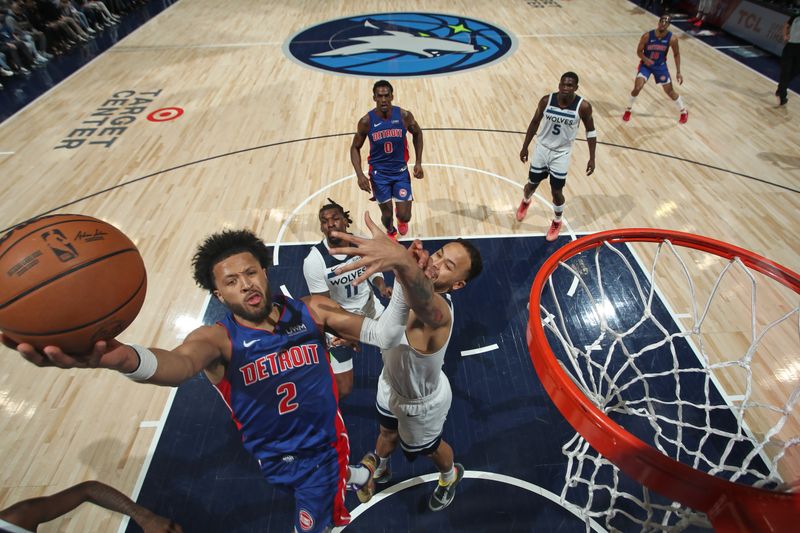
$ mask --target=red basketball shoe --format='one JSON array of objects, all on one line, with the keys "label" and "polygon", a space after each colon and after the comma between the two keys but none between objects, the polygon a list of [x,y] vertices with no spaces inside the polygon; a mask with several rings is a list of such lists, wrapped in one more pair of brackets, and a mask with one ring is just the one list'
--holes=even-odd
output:
[{"label": "red basketball shoe", "polygon": [[632,114],[630,109],[626,109],[622,117],[623,121],[628,122],[630,119]]},{"label": "red basketball shoe", "polygon": [[398,233],[396,229],[392,229],[391,231],[387,231],[387,236],[392,240],[396,242],[397,242],[397,235]]},{"label": "red basketball shoe", "polygon": [[408,223],[403,221],[398,221],[397,227],[398,233],[402,236],[406,235],[408,231]]},{"label": "red basketball shoe", "polygon": [[688,110],[685,110],[680,113],[679,124],[684,124],[688,122]]},{"label": "red basketball shoe", "polygon": [[559,234],[560,228],[563,222],[553,220],[549,229],[545,237],[546,241],[551,242],[555,241]]},{"label": "red basketball shoe", "polygon": [[527,202],[523,199],[520,204],[516,212],[516,221],[522,221],[526,215],[528,209],[532,201],[527,201]]}]

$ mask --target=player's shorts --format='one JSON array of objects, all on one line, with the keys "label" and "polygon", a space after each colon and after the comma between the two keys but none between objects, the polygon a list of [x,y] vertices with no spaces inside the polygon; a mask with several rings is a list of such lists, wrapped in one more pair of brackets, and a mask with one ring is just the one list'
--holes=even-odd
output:
[{"label": "player's shorts", "polygon": [[353,370],[353,360],[355,351],[352,347],[341,345],[343,346],[329,346],[330,362],[331,367],[334,374],[341,374]]},{"label": "player's shorts", "polygon": [[371,168],[369,173],[375,198],[378,203],[384,203],[393,199],[397,201],[409,201],[413,200],[409,171],[407,167],[401,174],[388,174]]},{"label": "player's shorts", "polygon": [[349,453],[349,447],[343,423],[339,417],[339,424],[342,428],[336,447],[326,446],[317,450],[301,451],[296,454],[258,461],[266,481],[280,489],[294,495],[295,503],[295,530],[300,533],[323,533],[331,525],[338,526],[347,525],[350,521],[350,516],[344,505],[347,464]]},{"label": "player's shorts", "polygon": [[637,76],[648,80],[651,75],[653,75],[655,82],[660,85],[671,83],[671,78],[666,63],[659,65],[646,66],[644,63],[640,63]]},{"label": "player's shorts", "polygon": [[571,160],[572,150],[558,151],[552,150],[537,143],[535,147],[533,157],[531,161],[529,179],[530,183],[538,183],[547,177],[548,173],[551,177],[551,185],[554,180],[562,181],[561,186],[566,179],[569,165]]},{"label": "player's shorts", "polygon": [[441,440],[444,425],[452,400],[452,394],[449,381],[443,372],[440,376],[439,385],[435,391],[426,397],[412,400],[406,399],[393,392],[389,383],[381,372],[378,382],[376,405],[381,423],[389,429],[396,429],[399,434],[401,448],[410,460],[420,455],[429,455],[436,450]]}]

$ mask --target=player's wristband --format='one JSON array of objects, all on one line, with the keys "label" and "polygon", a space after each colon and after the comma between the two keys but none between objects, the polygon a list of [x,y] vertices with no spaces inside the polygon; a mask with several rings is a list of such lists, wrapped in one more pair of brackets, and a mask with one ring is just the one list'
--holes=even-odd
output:
[{"label": "player's wristband", "polygon": [[586,137],[587,139],[592,138],[596,138],[597,136],[596,130],[586,131]]},{"label": "player's wristband", "polygon": [[123,373],[124,376],[135,381],[145,381],[149,379],[155,374],[158,365],[158,361],[154,353],[146,347],[134,344],[128,345],[135,350],[139,359],[139,365],[135,371],[131,373]]}]

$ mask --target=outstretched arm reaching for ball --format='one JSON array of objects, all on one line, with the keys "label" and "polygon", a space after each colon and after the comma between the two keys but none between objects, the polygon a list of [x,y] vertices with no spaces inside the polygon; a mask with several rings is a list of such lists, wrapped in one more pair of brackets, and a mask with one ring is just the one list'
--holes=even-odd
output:
[{"label": "outstretched arm reaching for ball", "polygon": [[346,233],[333,232],[333,236],[350,244],[350,247],[331,248],[331,254],[360,255],[360,260],[341,266],[338,272],[346,272],[366,267],[366,271],[354,281],[358,285],[374,273],[390,270],[394,271],[399,282],[405,287],[408,302],[416,317],[431,328],[440,328],[449,327],[451,315],[447,302],[434,291],[432,282],[423,271],[429,257],[416,240],[408,250],[401,245],[388,238],[383,230],[372,221],[369,213],[365,213],[365,222],[372,234],[372,239],[367,239]]},{"label": "outstretched arm reaching for ball", "polygon": [[202,326],[189,334],[184,342],[173,350],[154,348],[149,349],[137,346],[123,344],[114,339],[97,342],[89,355],[66,354],[57,346],[48,346],[39,352],[31,345],[26,343],[18,344],[3,335],[3,343],[16,350],[27,360],[40,367],[77,368],[109,368],[129,375],[132,379],[159,385],[176,386],[192,377],[202,370],[224,362],[223,358],[229,355],[229,343],[222,326]]}]

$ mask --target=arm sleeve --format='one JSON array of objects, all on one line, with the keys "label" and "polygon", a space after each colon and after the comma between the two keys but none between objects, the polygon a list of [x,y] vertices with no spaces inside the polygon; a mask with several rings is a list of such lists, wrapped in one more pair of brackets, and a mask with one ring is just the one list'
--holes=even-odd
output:
[{"label": "arm sleeve", "polygon": [[303,273],[310,293],[313,294],[325,293],[329,291],[328,287],[324,280],[325,280],[324,268],[322,268],[323,263],[318,259],[321,259],[318,252],[313,247],[305,259],[303,265]]},{"label": "arm sleeve", "polygon": [[387,307],[378,320],[364,318],[360,334],[360,340],[366,344],[374,345],[382,349],[387,349],[399,345],[402,341],[408,319],[409,307],[405,299],[404,292],[401,283],[395,283],[392,296]]}]

